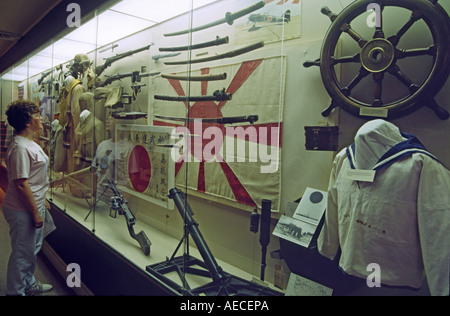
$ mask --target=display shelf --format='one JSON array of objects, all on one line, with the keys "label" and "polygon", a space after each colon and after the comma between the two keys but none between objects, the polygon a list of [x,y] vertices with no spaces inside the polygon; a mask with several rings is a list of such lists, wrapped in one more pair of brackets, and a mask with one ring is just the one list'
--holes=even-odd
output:
[{"label": "display shelf", "polygon": [[[211,283],[211,278],[195,274],[185,274],[185,280],[180,279],[179,275],[174,271],[163,275],[169,280],[168,284],[159,280],[146,271],[146,267],[165,262],[174,252],[180,240],[166,234],[138,220],[134,226],[136,231],[144,231],[151,242],[151,250],[148,256],[144,254],[139,245],[128,233],[124,216],[118,214],[114,217],[110,216],[110,207],[105,203],[99,202],[95,210],[86,218],[90,208],[86,200],[74,197],[60,188],[53,191],[52,202],[55,208],[52,213],[53,217],[56,213],[56,218],[63,216],[70,219],[72,224],[81,228],[78,234],[87,235],[93,240],[116,253],[118,257],[132,265],[152,281],[163,287],[164,294],[179,295],[184,284],[188,283],[191,288],[196,288],[206,286]],[[252,275],[221,260],[216,261],[228,275],[232,275],[249,282],[254,278]],[[190,240],[189,255],[198,259],[203,258]],[[81,269],[99,269],[92,263],[86,266],[81,266]],[[186,247],[184,243],[178,252],[178,256],[186,253]],[[269,285],[271,293],[284,294],[279,290],[275,290],[274,286]],[[78,236],[71,234],[70,238],[76,241]],[[76,256],[72,256],[71,260],[77,260]],[[98,258],[90,258],[94,263]]]}]

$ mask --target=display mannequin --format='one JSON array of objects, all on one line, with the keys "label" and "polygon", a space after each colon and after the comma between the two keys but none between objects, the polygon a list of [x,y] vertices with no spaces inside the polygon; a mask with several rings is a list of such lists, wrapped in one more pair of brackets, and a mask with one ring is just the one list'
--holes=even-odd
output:
[{"label": "display mannequin", "polygon": [[65,150],[63,151],[64,157],[55,157],[55,161],[59,160],[68,164],[66,165],[59,166],[61,170],[55,169],[55,171],[64,171],[70,173],[75,171],[73,157],[74,151],[75,129],[78,125],[80,121],[80,109],[79,100],[84,91],[81,81],[69,75],[65,80],[61,99],[60,110],[59,123],[64,129],[64,143],[63,145]]},{"label": "display mannequin", "polygon": [[78,79],[82,80],[90,67],[91,63],[89,57],[85,54],[81,54],[81,53],[75,55],[73,61],[69,66],[70,70],[70,75],[77,79]]},{"label": "display mannequin", "polygon": [[368,269],[370,264],[377,264],[381,271],[380,283],[392,286],[405,286],[420,289],[425,274],[431,295],[449,295],[450,223],[450,171],[444,166],[412,135],[401,133],[394,124],[378,119],[364,124],[356,134],[354,144],[338,153],[333,163],[328,192],[328,201],[324,225],[318,239],[318,249],[321,254],[331,259],[335,257],[340,247],[342,252],[338,263],[345,273],[361,278],[366,279],[372,270]]},{"label": "display mannequin", "polygon": [[104,140],[104,123],[97,118],[88,110],[84,110],[80,115],[80,122],[75,131],[75,149],[74,153],[75,161],[75,171],[89,167],[93,158],[95,154],[96,149],[100,143]]}]

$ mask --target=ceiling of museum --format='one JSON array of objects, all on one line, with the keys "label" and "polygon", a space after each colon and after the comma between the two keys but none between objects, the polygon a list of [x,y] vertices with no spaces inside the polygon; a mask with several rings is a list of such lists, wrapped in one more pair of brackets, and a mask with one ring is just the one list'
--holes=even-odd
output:
[{"label": "ceiling of museum", "polygon": [[8,0],[0,0],[0,4],[1,8],[0,13],[0,57],[2,56],[15,45],[20,38],[24,36],[56,6],[62,1],[60,0],[42,0],[38,1],[22,0],[16,0],[12,1]]},{"label": "ceiling of museum", "polygon": [[[33,53],[35,62],[31,66],[31,58],[25,68],[23,64],[9,65],[13,67],[9,72],[14,74],[13,79],[3,73],[3,79],[10,79],[19,81],[49,68],[39,58],[50,54],[54,64],[69,61],[73,56],[74,47],[78,51],[90,52],[97,48],[166,20],[195,8],[218,0],[193,0],[189,1],[167,0],[158,3],[157,7],[153,1],[133,0],[111,0],[112,5],[106,10],[99,12],[98,18],[102,20],[102,30],[96,28],[95,20],[88,21],[77,27],[61,38],[55,38],[54,46],[61,52],[70,52],[70,56],[61,55],[55,56],[56,49],[46,49],[44,42],[40,51]],[[18,42],[22,38],[54,8],[64,0],[13,0],[0,0],[0,59],[12,49]],[[97,30],[98,34],[94,42],[92,34]],[[122,23],[116,23],[119,18]],[[68,10],[67,15],[72,12]]]}]

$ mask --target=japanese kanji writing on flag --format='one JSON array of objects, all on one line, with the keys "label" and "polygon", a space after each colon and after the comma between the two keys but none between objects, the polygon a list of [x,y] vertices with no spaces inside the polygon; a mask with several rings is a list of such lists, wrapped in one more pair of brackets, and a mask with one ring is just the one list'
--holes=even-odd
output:
[{"label": "japanese kanji writing on flag", "polygon": [[[230,101],[200,101],[199,102],[151,100],[151,112],[154,126],[174,126],[179,134],[172,155],[175,162],[176,187],[189,189],[204,193],[204,197],[220,202],[224,199],[246,205],[261,207],[262,198],[272,200],[272,211],[279,211],[281,179],[281,149],[285,67],[285,58],[279,56],[253,60],[220,66],[202,68],[191,72],[190,76],[226,74],[226,80],[191,82],[159,77],[153,78],[151,95],[180,96],[212,96],[216,90],[224,90],[233,95]],[[256,115],[258,119],[254,122],[243,122],[239,119],[234,123],[224,124],[221,118],[231,118]],[[180,72],[175,75],[188,75]]]}]

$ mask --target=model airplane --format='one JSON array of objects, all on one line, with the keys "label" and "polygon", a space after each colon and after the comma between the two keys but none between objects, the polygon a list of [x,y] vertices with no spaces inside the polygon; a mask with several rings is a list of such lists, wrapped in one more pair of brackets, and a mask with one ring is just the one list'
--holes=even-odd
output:
[{"label": "model airplane", "polygon": [[267,13],[265,14],[251,14],[249,17],[249,22],[254,22],[253,26],[249,29],[249,31],[253,31],[257,30],[262,27],[258,27],[257,28],[256,23],[286,23],[290,22],[291,18],[291,11],[287,10],[283,15],[279,16],[272,15]]}]

